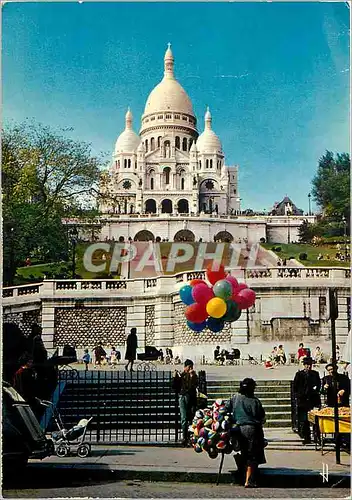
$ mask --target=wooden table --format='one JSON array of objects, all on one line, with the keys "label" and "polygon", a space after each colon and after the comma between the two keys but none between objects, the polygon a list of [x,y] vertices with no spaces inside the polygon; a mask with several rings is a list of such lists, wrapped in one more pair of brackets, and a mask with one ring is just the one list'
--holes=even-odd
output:
[{"label": "wooden table", "polygon": [[[321,453],[322,455],[324,452],[324,443],[330,442],[334,442],[335,427],[334,414],[334,410],[335,409],[331,408],[332,415],[319,415],[320,410],[312,410],[308,412],[308,421],[313,424],[313,433],[316,451],[318,448],[318,444],[320,445]],[[339,433],[342,434],[350,435],[351,431],[350,414],[345,416],[339,416]]]}]

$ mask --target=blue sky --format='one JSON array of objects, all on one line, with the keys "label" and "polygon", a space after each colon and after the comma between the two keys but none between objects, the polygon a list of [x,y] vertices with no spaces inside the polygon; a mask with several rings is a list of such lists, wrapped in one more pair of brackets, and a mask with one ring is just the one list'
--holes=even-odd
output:
[{"label": "blue sky", "polygon": [[21,121],[28,117],[55,127],[73,127],[75,138],[91,143],[95,152],[103,151],[110,154],[118,135],[124,128],[124,117],[127,106],[131,107],[134,117],[134,129],[138,131],[147,96],[163,76],[163,58],[167,42],[171,42],[174,55],[176,76],[191,98],[198,121],[198,130],[202,131],[205,108],[209,104],[213,117],[213,127],[222,142],[228,165],[239,164],[239,188],[243,208],[268,209],[287,194],[301,209],[308,210],[308,195],[319,158],[326,149],[339,152],[349,151],[349,10],[344,3],[96,3],[77,3],[8,3],[3,6],[3,121]]}]

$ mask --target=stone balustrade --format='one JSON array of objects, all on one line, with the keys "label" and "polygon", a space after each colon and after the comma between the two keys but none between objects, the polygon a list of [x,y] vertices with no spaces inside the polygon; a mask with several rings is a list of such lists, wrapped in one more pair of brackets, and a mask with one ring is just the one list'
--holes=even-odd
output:
[{"label": "stone balustrade", "polygon": [[[125,280],[46,280],[42,283],[30,285],[25,285],[3,288],[3,299],[4,305],[15,302],[20,303],[22,298],[35,296],[39,301],[42,296],[47,297],[70,297],[99,296],[115,295],[130,296],[140,296],[147,293],[158,294],[169,294],[176,293],[181,286],[193,279],[205,279],[206,271],[189,271],[175,275]],[[301,287],[318,287],[322,285],[327,286],[336,286],[349,287],[349,282],[351,275],[350,269],[344,268],[327,268],[323,267],[307,268],[275,267],[271,268],[257,267],[259,268],[235,269],[230,273],[240,281],[246,281],[250,287],[269,287],[278,288],[290,285]]]},{"label": "stone balustrade", "polygon": [[[169,218],[185,220],[189,219],[191,220],[195,219],[199,220],[199,214],[194,213],[184,214],[170,213],[172,214],[162,213],[153,213],[149,214],[143,213],[124,214],[110,213],[97,218],[94,220],[88,220],[68,219],[64,221],[65,224],[70,225],[77,225],[82,226],[86,225],[91,226],[101,226],[115,219],[121,220],[140,219],[161,218],[159,219]],[[289,216],[249,215],[238,214],[234,215],[206,214],[202,213],[202,219],[217,219],[233,221],[234,220],[247,223],[256,222],[265,222],[274,225],[300,224],[304,218],[311,222],[315,222],[317,216]],[[183,191],[179,193],[184,193]]]}]

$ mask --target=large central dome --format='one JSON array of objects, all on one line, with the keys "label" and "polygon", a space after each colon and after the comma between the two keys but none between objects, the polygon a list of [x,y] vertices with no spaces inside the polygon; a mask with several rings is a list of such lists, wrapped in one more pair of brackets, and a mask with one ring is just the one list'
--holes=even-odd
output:
[{"label": "large central dome", "polygon": [[147,100],[144,112],[144,116],[160,112],[173,111],[195,116],[190,98],[182,87],[175,78],[173,69],[174,67],[174,58],[169,44],[168,48],[165,54],[164,63],[165,70],[163,79],[151,92]]}]

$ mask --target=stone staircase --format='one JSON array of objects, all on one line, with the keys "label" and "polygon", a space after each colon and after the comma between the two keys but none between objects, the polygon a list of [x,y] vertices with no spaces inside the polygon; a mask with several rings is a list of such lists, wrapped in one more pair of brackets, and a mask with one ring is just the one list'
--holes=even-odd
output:
[{"label": "stone staircase", "polygon": [[[266,413],[266,421],[265,428],[281,428],[286,430],[291,427],[291,406],[290,381],[274,380],[258,380],[255,394],[261,401]],[[211,404],[217,399],[229,399],[232,395],[238,391],[239,385],[239,381],[207,381],[208,402]]]}]

